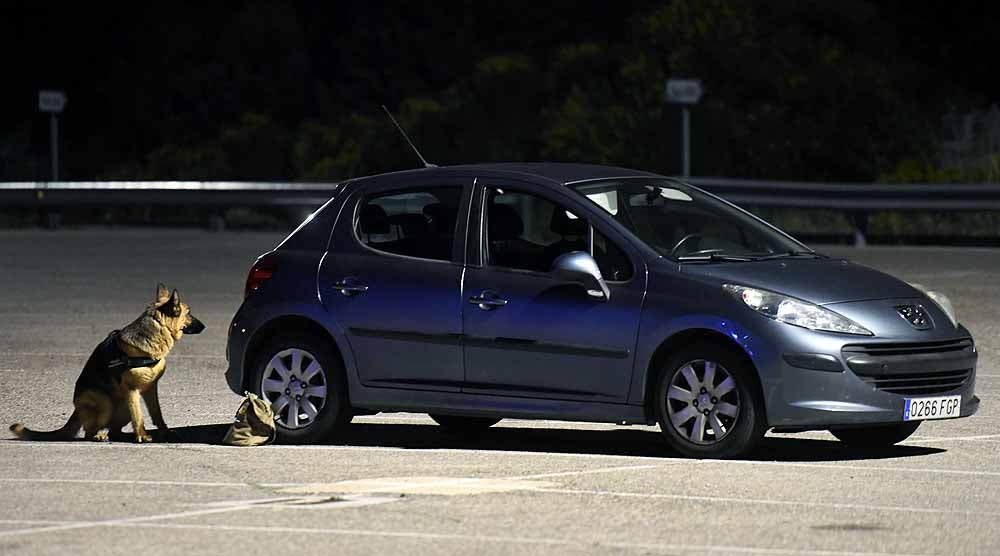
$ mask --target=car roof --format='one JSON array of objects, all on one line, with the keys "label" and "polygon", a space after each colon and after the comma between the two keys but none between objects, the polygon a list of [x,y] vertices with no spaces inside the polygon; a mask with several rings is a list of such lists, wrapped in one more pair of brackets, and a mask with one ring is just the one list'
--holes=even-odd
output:
[{"label": "car roof", "polygon": [[402,177],[409,175],[463,175],[474,174],[482,176],[505,177],[529,177],[540,178],[564,185],[570,183],[589,180],[629,177],[664,177],[654,173],[618,167],[588,164],[541,162],[524,162],[520,163],[488,163],[424,168],[361,178],[356,180],[364,180],[389,176]]}]

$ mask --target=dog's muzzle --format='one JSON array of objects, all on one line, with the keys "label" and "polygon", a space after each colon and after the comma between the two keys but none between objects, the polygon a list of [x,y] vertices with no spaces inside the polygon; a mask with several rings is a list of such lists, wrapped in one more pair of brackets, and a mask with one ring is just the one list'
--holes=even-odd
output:
[{"label": "dog's muzzle", "polygon": [[199,334],[205,329],[205,325],[200,321],[192,316],[191,321],[182,331],[186,334]]}]

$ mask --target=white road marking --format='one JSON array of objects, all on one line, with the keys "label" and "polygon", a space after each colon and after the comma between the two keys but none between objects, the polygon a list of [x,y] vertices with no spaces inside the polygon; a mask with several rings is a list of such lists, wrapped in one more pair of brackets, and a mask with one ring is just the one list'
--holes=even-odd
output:
[{"label": "white road marking", "polygon": [[96,479],[78,479],[44,478],[33,477],[29,478],[8,478],[0,478],[0,482],[13,483],[39,483],[102,484],[140,485],[159,486],[207,487],[223,487],[254,488],[254,485],[248,483],[228,482],[202,482],[180,481],[136,480]]},{"label": "white road marking", "polygon": [[[267,500],[234,501],[232,505],[196,510],[126,518],[92,521],[71,521],[23,529],[0,531],[0,538],[21,535],[96,527],[135,526],[155,521],[176,519],[215,514],[243,511],[262,508],[287,506],[297,502],[306,504],[316,499],[312,497],[287,497]],[[324,504],[324,508],[342,508],[375,505],[399,500],[398,498],[376,497],[357,497]]]},{"label": "white road marking", "polygon": [[[28,477],[30,478],[0,477],[0,483],[15,483],[48,484],[53,483],[76,484],[123,485],[197,487],[226,488],[265,488],[282,489],[286,492],[348,492],[356,489],[354,484],[362,481],[344,481],[332,483],[259,483],[184,481],[162,480],[87,479]],[[660,465],[637,465],[539,474],[514,477],[506,477],[475,479],[458,477],[450,478],[435,478],[435,484],[430,486],[455,486],[464,481],[501,481],[510,482],[513,488],[503,488],[507,490],[535,488],[529,481],[533,479],[646,469],[661,467]],[[387,491],[391,481],[396,481],[399,487],[406,487],[408,492],[416,486],[410,478],[397,478],[393,479],[370,479],[376,481],[385,481],[379,488],[365,492]],[[478,486],[482,488],[495,489],[502,485],[478,485],[468,484],[469,494]],[[347,490],[339,491],[332,488],[342,484],[351,488]]]},{"label": "white road marking", "polygon": [[994,434],[990,435],[979,435],[960,437],[912,437],[906,441],[907,443],[914,442],[926,442],[949,441],[976,441],[1000,439],[1000,434]]},{"label": "white road marking", "polygon": [[548,473],[536,474],[511,477],[509,479],[523,480],[532,479],[560,477],[581,475],[606,473],[624,471],[651,469],[665,466],[663,465],[637,465],[635,466],[624,466],[572,471]]},{"label": "white road marking", "polygon": [[665,551],[701,551],[725,553],[789,555],[830,556],[918,556],[911,554],[822,550],[816,550],[804,548],[778,548],[747,546],[606,542],[587,540],[529,537],[521,537],[404,531],[384,531],[367,529],[306,528],[288,527],[213,525],[163,523],[139,523],[131,526],[170,529],[245,532],[252,533],[290,533],[399,538],[422,540],[444,540],[469,542],[578,547],[593,551],[595,546],[600,547]]},{"label": "white road marking", "polygon": [[[259,450],[306,450],[360,452],[384,452],[420,456],[445,454],[502,456],[605,460],[628,461],[647,461],[660,464],[671,463],[695,465],[707,464],[786,467],[841,470],[846,471],[864,471],[987,477],[1000,477],[1000,471],[994,471],[861,465],[742,460],[716,460],[710,459],[694,460],[686,458],[608,454],[570,453],[534,451],[483,450],[450,448],[434,448],[420,449],[396,447],[295,445],[269,445],[255,448]],[[153,444],[105,443],[76,441],[62,442],[9,440],[7,444],[27,448],[40,448],[51,449],[56,446],[74,448],[152,450],[159,449],[179,449],[177,444]],[[198,444],[198,450],[239,450],[240,448],[216,445]]]},{"label": "white road marking", "polygon": [[961,475],[985,477],[1000,477],[1000,472],[968,470],[882,466],[845,465],[831,464],[822,464],[787,462],[771,461],[731,460],[697,460],[702,463],[738,464],[758,466],[782,466],[803,468],[834,469],[853,471],[881,471],[911,473],[922,473],[952,475]]},{"label": "white road marking", "polygon": [[239,511],[261,507],[254,505],[239,506],[207,509],[139,517],[86,522],[72,522],[60,525],[55,525],[5,531],[0,531],[0,538],[21,535],[103,526],[132,525],[149,521],[180,518]]},{"label": "white road marking", "polygon": [[558,482],[534,481],[500,478],[470,478],[414,476],[415,477],[393,477],[351,480],[329,483],[304,484],[280,489],[282,493],[312,494],[319,493],[379,493],[424,494],[450,496],[508,492],[518,490],[531,490],[558,486]]},{"label": "white road marking", "polygon": [[790,500],[745,498],[651,493],[643,493],[577,489],[541,488],[534,491],[546,493],[631,498],[680,500],[701,502],[732,503],[765,505],[859,510],[938,514],[949,514],[990,517],[1000,517],[1000,512],[988,512],[944,509],[920,507],[872,505],[847,503],[798,501]]},{"label": "white road marking", "polygon": [[38,524],[42,525],[59,524],[78,523],[80,522],[70,521],[46,520],[36,520],[14,519],[0,519],[0,524]]}]

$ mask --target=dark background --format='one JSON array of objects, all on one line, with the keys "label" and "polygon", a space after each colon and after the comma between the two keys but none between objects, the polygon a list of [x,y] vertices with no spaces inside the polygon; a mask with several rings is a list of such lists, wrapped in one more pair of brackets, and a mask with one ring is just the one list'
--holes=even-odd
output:
[{"label": "dark background", "polygon": [[439,164],[509,160],[588,161],[679,174],[679,108],[663,103],[663,81],[670,76],[702,78],[707,93],[693,112],[693,174],[772,179],[884,181],[987,181],[995,156],[951,170],[942,156],[945,114],[988,109],[1000,96],[996,3],[774,0],[765,2],[676,0],[600,2],[212,2],[155,4],[3,2],[0,34],[4,57],[0,95],[0,180],[49,179],[49,118],[36,110],[38,89],[62,89],[70,99],[61,117],[62,179],[183,179],[330,180],[413,166],[417,163],[378,108],[383,102],[394,111],[428,159]]}]

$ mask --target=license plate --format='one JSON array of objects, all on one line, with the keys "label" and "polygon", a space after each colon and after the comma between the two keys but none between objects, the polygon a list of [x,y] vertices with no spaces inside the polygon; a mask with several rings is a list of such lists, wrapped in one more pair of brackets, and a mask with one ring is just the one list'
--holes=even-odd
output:
[{"label": "license plate", "polygon": [[960,416],[961,396],[945,396],[943,397],[937,397],[905,399],[905,403],[903,415],[903,421],[910,421],[949,418]]}]

